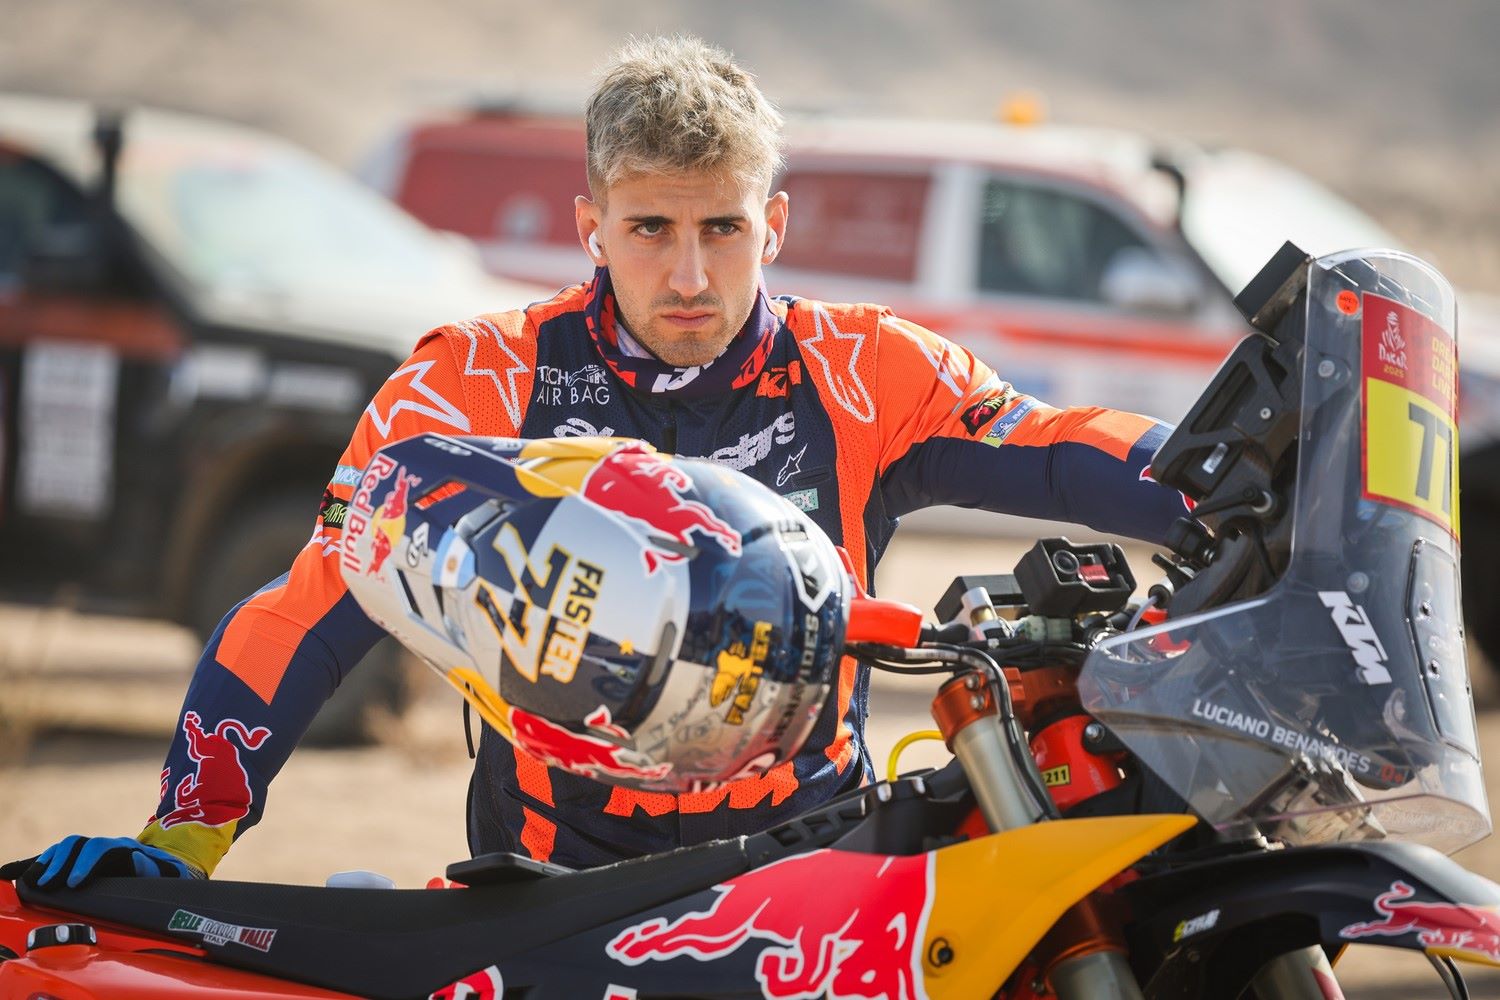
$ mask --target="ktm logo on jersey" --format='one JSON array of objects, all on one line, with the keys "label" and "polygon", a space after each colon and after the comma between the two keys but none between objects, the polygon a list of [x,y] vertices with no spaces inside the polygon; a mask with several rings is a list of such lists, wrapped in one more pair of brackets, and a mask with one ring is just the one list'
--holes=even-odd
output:
[{"label": "ktm logo on jersey", "polygon": [[788,395],[790,387],[800,385],[802,381],[802,366],[800,361],[793,361],[785,367],[765,369],[761,374],[756,390],[756,396],[767,398],[783,398]]}]

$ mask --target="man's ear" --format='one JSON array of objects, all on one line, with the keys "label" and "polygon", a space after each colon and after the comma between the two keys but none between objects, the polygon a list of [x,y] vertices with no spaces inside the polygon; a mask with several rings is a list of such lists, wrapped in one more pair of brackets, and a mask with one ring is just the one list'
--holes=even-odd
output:
[{"label": "man's ear", "polygon": [[602,220],[599,205],[587,197],[580,195],[575,198],[575,221],[580,242],[596,266],[603,266],[607,265],[606,252],[598,237]]},{"label": "man's ear", "polygon": [[762,263],[771,264],[785,244],[786,232],[789,210],[789,195],[784,191],[779,191],[766,200],[766,214],[767,236],[762,256]]}]

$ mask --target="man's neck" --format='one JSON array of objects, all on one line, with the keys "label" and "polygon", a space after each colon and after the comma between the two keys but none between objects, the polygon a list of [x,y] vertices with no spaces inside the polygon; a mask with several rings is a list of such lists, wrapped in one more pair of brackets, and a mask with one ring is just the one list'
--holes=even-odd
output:
[{"label": "man's neck", "polygon": [[618,349],[627,357],[660,359],[634,337],[617,314],[615,328]]}]

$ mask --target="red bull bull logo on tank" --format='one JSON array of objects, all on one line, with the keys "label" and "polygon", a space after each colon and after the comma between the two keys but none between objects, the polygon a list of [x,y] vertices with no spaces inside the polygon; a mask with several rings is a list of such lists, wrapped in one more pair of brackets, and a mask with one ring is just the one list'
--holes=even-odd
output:
[{"label": "red bull bull logo on tank", "polygon": [[631,966],[683,957],[712,962],[748,945],[763,944],[755,969],[764,997],[770,1000],[807,1000],[825,996],[835,1000],[918,1000],[926,997],[921,970],[922,945],[934,897],[934,854],[901,857],[861,854],[824,849],[784,859],[714,887],[719,896],[705,912],[690,912],[670,921],[658,917],[624,929],[605,947],[609,957]]},{"label": "red bull bull logo on tank", "polygon": [[599,506],[620,514],[645,529],[652,538],[671,543],[646,549],[643,554],[647,572],[652,573],[662,564],[682,561],[686,557],[680,549],[701,542],[712,540],[734,556],[741,552],[741,535],[704,504],[682,496],[694,484],[687,474],[644,446],[634,443],[622,447],[604,457],[589,473],[582,485],[582,495]]},{"label": "red bull bull logo on tank", "polygon": [[1414,932],[1425,949],[1447,952],[1459,952],[1481,957],[1493,963],[1500,963],[1500,911],[1494,908],[1443,902],[1414,902],[1415,888],[1397,879],[1389,889],[1374,900],[1374,907],[1383,919],[1352,924],[1340,930],[1340,937],[1348,941],[1377,936],[1397,936]]}]

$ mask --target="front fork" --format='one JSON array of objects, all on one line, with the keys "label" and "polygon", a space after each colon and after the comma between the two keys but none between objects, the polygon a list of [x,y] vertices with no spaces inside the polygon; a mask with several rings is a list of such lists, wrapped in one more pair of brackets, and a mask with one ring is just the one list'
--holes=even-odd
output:
[{"label": "front fork", "polygon": [[[1029,757],[1023,761],[1005,727],[1014,725],[1014,694],[1009,686],[997,692],[997,683],[977,672],[969,672],[943,686],[933,704],[933,715],[945,740],[966,773],[984,819],[992,832],[1001,832],[1045,821],[1048,809],[1037,797],[1041,782]],[[1075,904],[1057,923],[1042,944],[1046,957],[1043,978],[1059,1000],[1145,1000],[1127,960],[1125,943],[1118,921],[1111,915],[1107,897],[1097,893]],[[1252,981],[1257,997],[1281,1000],[1344,1000],[1324,951],[1315,946],[1283,954],[1267,963]]]},{"label": "front fork", "polygon": [[[1045,820],[1047,809],[1036,797],[1041,782],[1028,756],[1023,762],[1005,728],[1015,723],[1002,720],[1000,699],[1010,704],[1010,690],[997,691],[995,683],[977,673],[966,673],[943,686],[933,704],[933,715],[948,745],[963,768],[974,791],[981,812],[992,832],[1002,832]],[[1123,938],[1117,925],[1093,896],[1078,903],[1061,919],[1045,940],[1051,958],[1044,975],[1059,1000],[1145,1000],[1126,960]],[[1031,776],[1021,770],[1030,765]]]},{"label": "front fork", "polygon": [[1318,946],[1310,946],[1277,957],[1266,963],[1253,979],[1252,984],[1258,998],[1275,998],[1279,1000],[1345,1000],[1325,952]]}]

